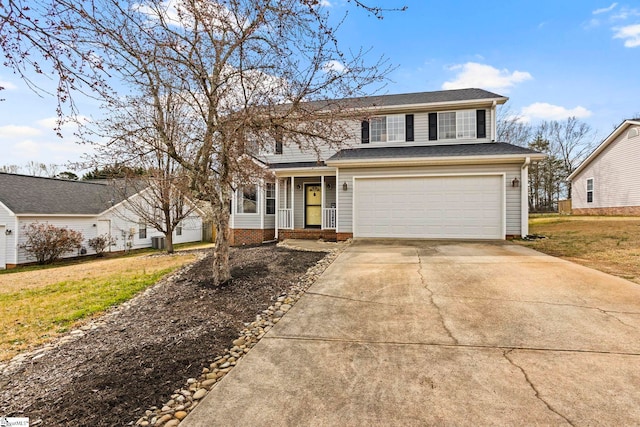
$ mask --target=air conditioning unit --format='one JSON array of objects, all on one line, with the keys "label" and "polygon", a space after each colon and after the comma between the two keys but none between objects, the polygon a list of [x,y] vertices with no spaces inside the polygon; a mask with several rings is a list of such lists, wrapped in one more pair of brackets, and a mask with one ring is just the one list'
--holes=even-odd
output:
[{"label": "air conditioning unit", "polygon": [[154,249],[158,249],[162,250],[165,249],[165,237],[163,236],[156,236],[151,238],[152,248]]}]

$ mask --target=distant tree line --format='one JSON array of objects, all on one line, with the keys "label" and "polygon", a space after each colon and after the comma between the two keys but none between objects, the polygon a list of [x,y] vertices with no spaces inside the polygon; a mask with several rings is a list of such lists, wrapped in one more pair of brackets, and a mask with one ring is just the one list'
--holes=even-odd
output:
[{"label": "distant tree line", "polygon": [[28,175],[32,176],[54,178],[70,180],[97,180],[120,179],[144,176],[147,172],[144,167],[133,167],[116,163],[112,165],[107,165],[96,167],[85,173],[80,177],[75,173],[69,170],[61,171],[60,165],[52,164],[47,164],[34,161],[30,161],[26,165],[22,166],[13,164],[9,165],[0,165],[0,172],[7,173]]},{"label": "distant tree line", "polygon": [[497,140],[528,148],[546,154],[546,159],[532,164],[529,168],[529,208],[531,212],[545,212],[558,211],[558,200],[571,197],[571,188],[567,178],[579,165],[593,149],[596,141],[596,135],[590,126],[574,117],[570,117],[563,121],[544,121],[534,125],[524,121],[520,116],[514,114],[508,109],[504,109],[499,113],[497,127]]}]

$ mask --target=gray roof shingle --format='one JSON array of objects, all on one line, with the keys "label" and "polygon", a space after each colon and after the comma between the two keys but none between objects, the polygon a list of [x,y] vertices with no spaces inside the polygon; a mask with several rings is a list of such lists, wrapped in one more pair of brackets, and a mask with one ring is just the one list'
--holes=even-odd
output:
[{"label": "gray roof shingle", "polygon": [[0,201],[15,214],[58,214],[81,215],[96,215],[104,211],[135,193],[134,189],[122,191],[113,186],[106,183],[94,183],[2,173],[0,173]]},{"label": "gray roof shingle", "polygon": [[339,105],[343,107],[359,108],[374,107],[390,107],[407,105],[439,103],[500,99],[506,101],[508,98],[498,94],[477,88],[462,89],[398,94],[380,95],[330,100],[314,101],[307,103],[317,108],[324,108]]},{"label": "gray roof shingle", "polygon": [[480,143],[476,144],[437,145],[417,146],[403,146],[371,148],[359,148],[345,149],[340,151],[326,161],[345,160],[393,159],[404,158],[472,156],[520,155],[541,154],[533,150],[506,143]]}]

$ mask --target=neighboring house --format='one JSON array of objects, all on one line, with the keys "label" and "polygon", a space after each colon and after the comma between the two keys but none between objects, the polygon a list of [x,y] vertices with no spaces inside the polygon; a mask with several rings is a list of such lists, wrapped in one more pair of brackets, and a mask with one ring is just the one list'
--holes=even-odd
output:
[{"label": "neighboring house", "polygon": [[[151,247],[153,237],[164,235],[149,227],[133,212],[127,206],[128,202],[139,195],[135,191],[123,192],[106,183],[85,182],[0,173],[0,269],[34,261],[19,246],[25,242],[24,228],[32,223],[46,223],[83,232],[84,239],[83,246],[85,251],[66,254],[68,257],[94,253],[86,241],[99,235],[111,235],[115,240],[115,244],[109,250],[114,251]],[[195,210],[193,214],[182,221],[181,227],[174,232],[174,243],[194,242],[202,240],[202,222],[200,210]]]},{"label": "neighboring house", "polygon": [[527,197],[528,167],[530,162],[544,159],[544,154],[502,142],[496,142],[496,107],[509,99],[481,89],[454,90],[358,98],[343,101],[365,108],[366,120],[353,123],[354,135],[339,151],[328,149],[305,152],[285,141],[276,141],[273,153],[259,157],[275,175],[275,182],[238,189],[232,202],[231,232],[233,245],[248,244],[283,238],[323,238],[333,240],[358,238],[504,239],[511,236],[525,236],[528,232],[528,206]]},{"label": "neighboring house", "polygon": [[640,215],[640,169],[638,165],[640,158],[640,118],[625,121],[612,132],[585,160],[568,178],[571,184],[572,213],[579,215]]}]

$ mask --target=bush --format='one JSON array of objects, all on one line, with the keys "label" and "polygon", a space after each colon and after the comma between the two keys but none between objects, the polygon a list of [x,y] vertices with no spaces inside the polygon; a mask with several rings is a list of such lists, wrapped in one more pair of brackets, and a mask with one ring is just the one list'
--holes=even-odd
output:
[{"label": "bush", "polygon": [[100,257],[104,256],[104,251],[110,246],[115,243],[115,239],[111,236],[107,234],[104,234],[88,240],[88,246],[92,248],[95,251],[97,256]]},{"label": "bush", "polygon": [[48,264],[58,259],[63,254],[79,249],[84,238],[81,232],[64,228],[60,228],[49,224],[32,223],[23,227],[26,238],[26,242],[19,245],[19,248],[36,258],[38,264]]}]

